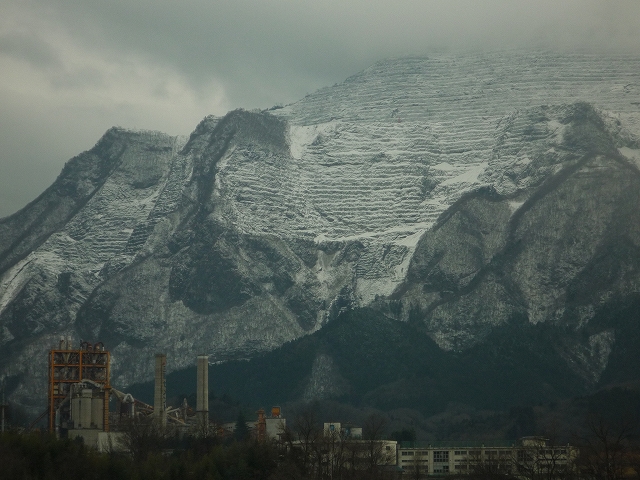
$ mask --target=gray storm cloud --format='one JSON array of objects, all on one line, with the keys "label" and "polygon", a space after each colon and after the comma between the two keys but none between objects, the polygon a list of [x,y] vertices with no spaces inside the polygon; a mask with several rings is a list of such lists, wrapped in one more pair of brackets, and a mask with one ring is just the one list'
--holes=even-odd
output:
[{"label": "gray storm cloud", "polygon": [[222,115],[231,108],[261,108],[294,101],[315,89],[338,82],[381,59],[395,56],[476,50],[524,49],[626,53],[640,52],[640,2],[483,0],[479,1],[346,1],[240,0],[217,1],[121,0],[106,2],[87,0],[28,0],[3,4],[0,32],[0,217],[12,213],[33,199],[52,182],[66,160],[93,145],[105,130],[112,126],[161,130],[173,134],[188,134],[201,118],[210,113]]}]

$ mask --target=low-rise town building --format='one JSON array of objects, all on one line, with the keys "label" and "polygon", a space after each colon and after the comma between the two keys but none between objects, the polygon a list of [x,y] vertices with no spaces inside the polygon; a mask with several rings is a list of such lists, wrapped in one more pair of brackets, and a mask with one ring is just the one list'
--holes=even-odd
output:
[{"label": "low-rise town building", "polygon": [[521,478],[533,478],[545,473],[545,477],[553,478],[563,473],[569,473],[575,469],[575,462],[578,456],[578,449],[570,445],[554,445],[547,439],[540,437],[525,437],[515,442],[495,442],[487,443],[467,441],[455,442],[402,442],[397,449],[397,465],[405,472],[418,477],[424,475],[434,476],[454,474],[471,474],[486,473],[511,475]]}]

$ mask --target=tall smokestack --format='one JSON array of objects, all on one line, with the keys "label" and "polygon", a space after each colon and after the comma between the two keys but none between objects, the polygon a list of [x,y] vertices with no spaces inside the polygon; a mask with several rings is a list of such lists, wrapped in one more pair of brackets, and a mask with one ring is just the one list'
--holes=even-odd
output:
[{"label": "tall smokestack", "polygon": [[209,393],[208,382],[208,355],[199,355],[197,358],[197,377],[196,410],[198,420],[205,429],[207,428],[209,422],[208,413],[208,397]]},{"label": "tall smokestack", "polygon": [[166,381],[165,377],[166,367],[166,354],[159,353],[155,355],[155,379],[154,402],[154,409],[153,414],[156,419],[160,420],[160,424],[165,427],[167,422],[166,413]]}]

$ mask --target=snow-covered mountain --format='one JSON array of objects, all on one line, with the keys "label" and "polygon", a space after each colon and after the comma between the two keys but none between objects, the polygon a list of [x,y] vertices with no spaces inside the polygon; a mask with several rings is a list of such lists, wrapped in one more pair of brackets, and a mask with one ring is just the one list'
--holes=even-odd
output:
[{"label": "snow-covered mountain", "polygon": [[593,323],[604,309],[636,298],[640,288],[640,57],[498,53],[478,55],[405,58],[381,62],[337,85],[322,89],[289,106],[259,112],[233,111],[222,118],[206,117],[188,138],[113,128],[92,149],[70,160],[55,183],[22,211],[0,221],[0,370],[13,380],[12,400],[35,408],[44,403],[47,350],[63,336],[102,342],[113,352],[113,384],[121,387],[150,378],[154,352],[166,351],[171,370],[192,364],[196,353],[209,352],[213,361],[249,357],[318,330],[349,308],[371,306],[396,319],[420,324],[442,349],[462,351],[481,342],[492,328],[518,320],[562,326],[571,332],[556,347],[567,363],[589,385],[600,381],[616,345],[616,323]]}]

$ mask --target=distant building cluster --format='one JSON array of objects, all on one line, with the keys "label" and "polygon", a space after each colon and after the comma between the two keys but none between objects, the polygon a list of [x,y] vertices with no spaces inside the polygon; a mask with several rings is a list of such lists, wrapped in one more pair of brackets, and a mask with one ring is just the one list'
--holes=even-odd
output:
[{"label": "distant building cluster", "polygon": [[[540,437],[526,437],[513,444],[498,444],[397,442],[383,438],[381,431],[363,432],[363,427],[348,423],[332,422],[324,423],[322,429],[312,420],[290,429],[279,407],[273,406],[268,415],[263,408],[257,411],[257,420],[244,423],[245,432],[259,442],[272,442],[279,448],[303,458],[309,472],[331,478],[339,471],[382,469],[401,476],[409,475],[413,477],[476,474],[503,474],[526,478],[544,475],[548,477],[572,472],[578,455],[578,449],[569,445],[557,446]],[[178,434],[225,437],[233,436],[239,427],[238,422],[215,424],[210,422],[208,414],[208,356],[200,355],[197,359],[197,403],[195,412],[186,402],[175,408],[166,406],[166,356],[158,353],[155,358],[154,405],[148,405],[110,385],[110,354],[101,343],[92,344],[84,342],[76,349],[64,338],[58,346],[49,352],[49,373],[48,406],[42,417],[48,413],[48,428],[59,436],[82,439],[88,445],[103,451],[126,448],[132,434],[143,434],[140,425],[154,426],[158,431],[166,430],[169,424]],[[109,411],[109,401],[113,396],[118,404],[116,413]]]},{"label": "distant building cluster", "polygon": [[427,475],[468,474],[497,474],[528,478],[542,476],[546,478],[555,478],[559,475],[573,472],[578,455],[578,449],[570,445],[551,445],[548,439],[540,437],[525,437],[513,444],[502,444],[496,442],[484,444],[475,442],[435,442],[431,443],[413,442],[403,442],[398,446],[397,464],[403,471]]}]

